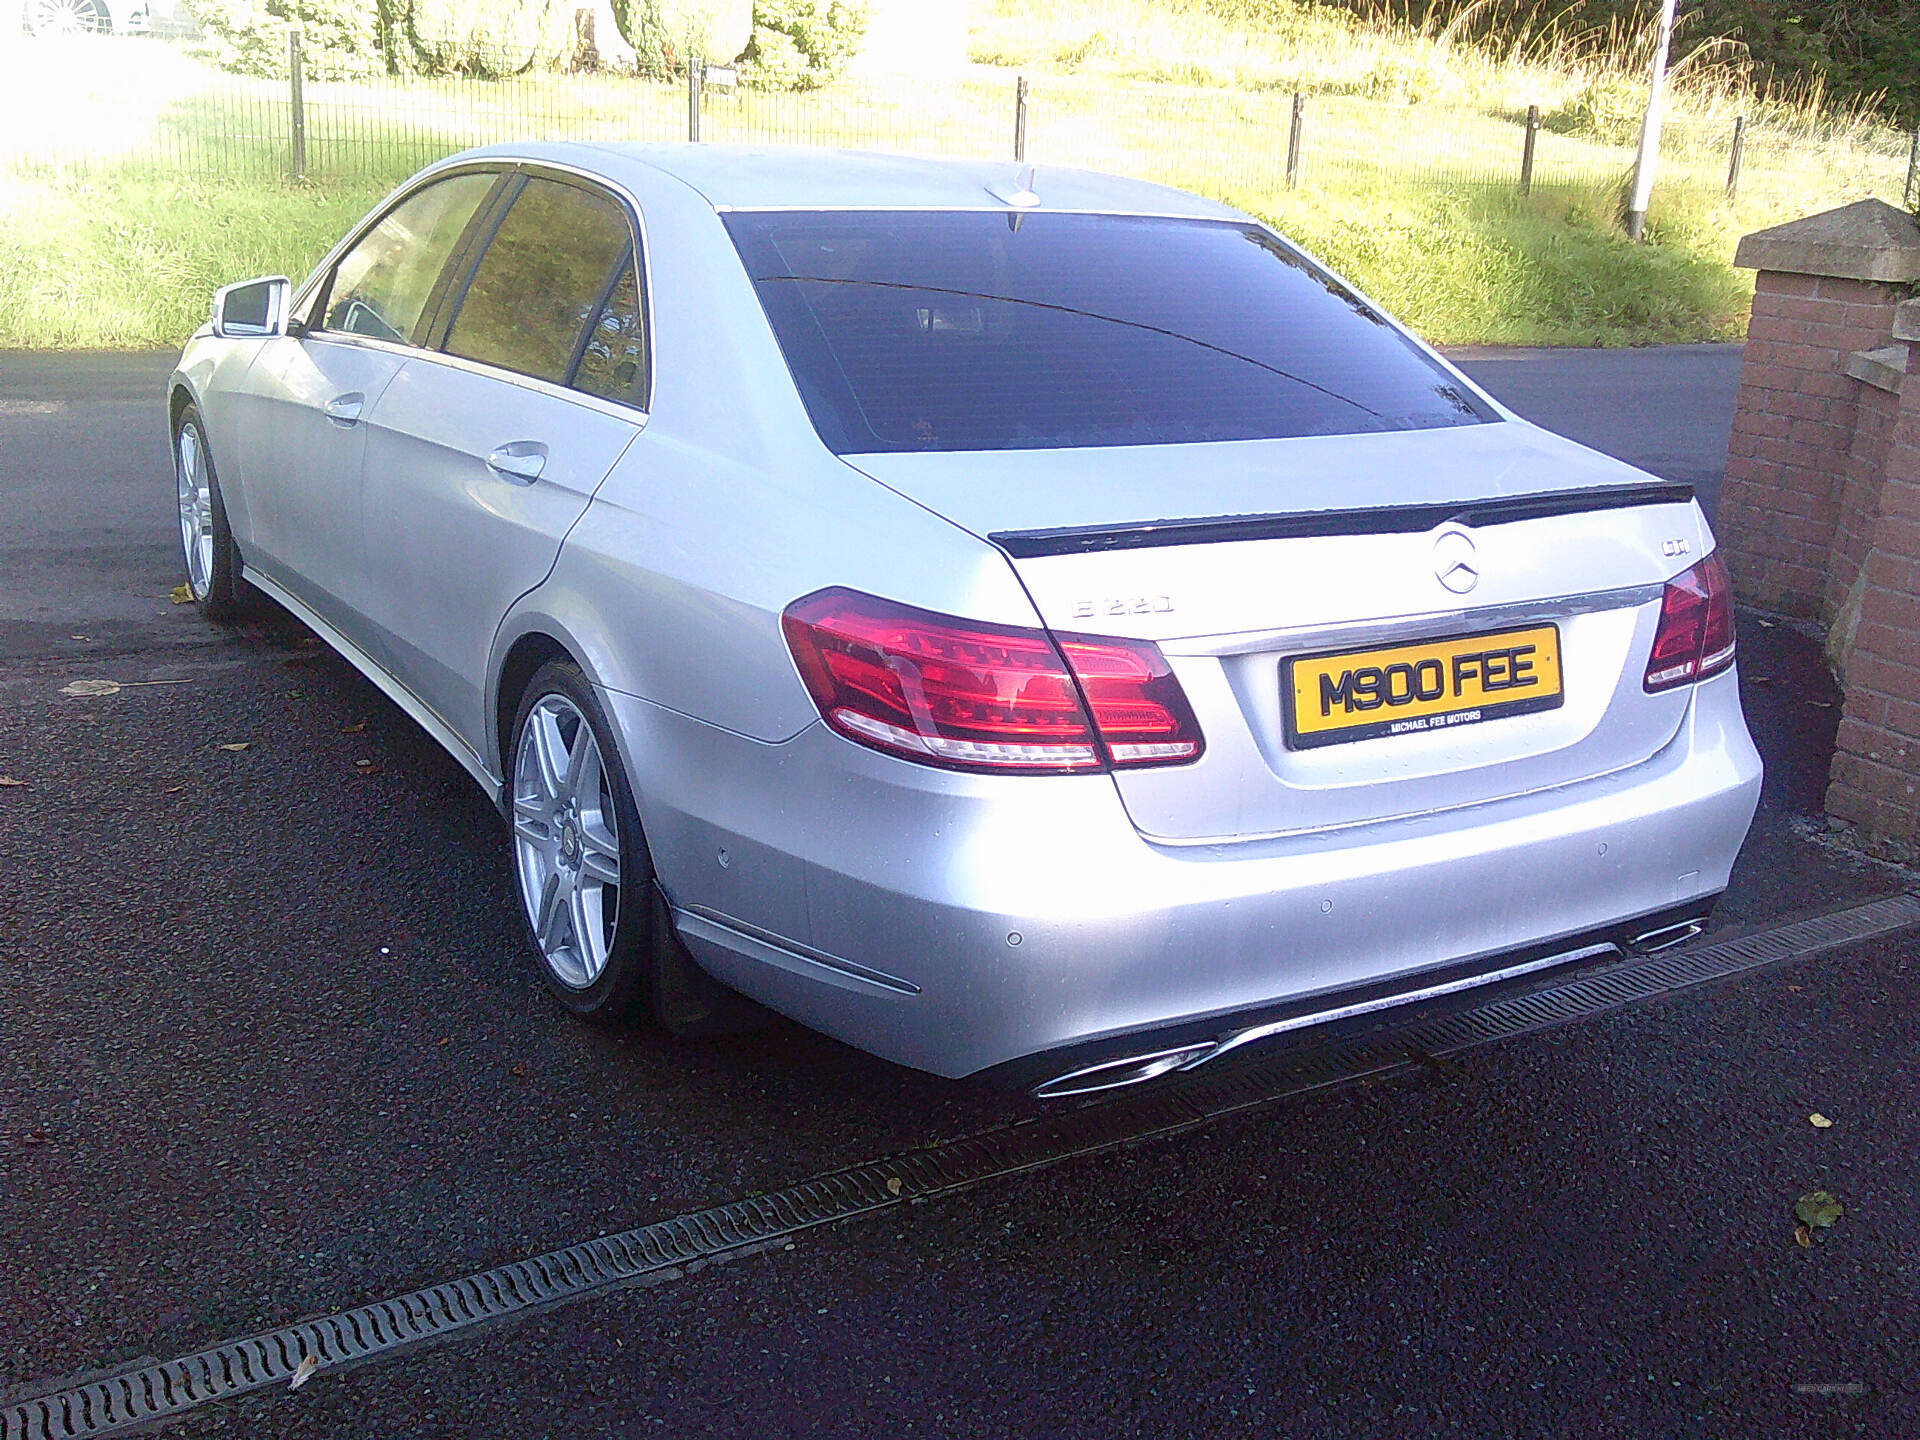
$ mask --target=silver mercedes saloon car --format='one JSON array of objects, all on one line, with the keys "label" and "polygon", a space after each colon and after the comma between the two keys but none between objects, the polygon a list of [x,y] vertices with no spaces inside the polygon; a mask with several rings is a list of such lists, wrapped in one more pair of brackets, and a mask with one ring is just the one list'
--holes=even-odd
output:
[{"label": "silver mercedes saloon car", "polygon": [[1693,494],[1523,422],[1285,238],[1236,210],[1166,188],[1091,173],[802,150],[528,144],[464,152],[407,181],[296,287],[281,277],[227,287],[167,385],[186,575],[208,618],[231,616],[244,579],[310,626],[455,756],[506,815],[520,901],[547,986],[577,1014],[606,1019],[640,1008],[683,1032],[723,1025],[750,1000],[887,1059],[954,1078],[983,1072],[1057,1097],[1190,1069],[1252,1042],[1687,939],[1723,889],[1755,809],[1762,770],[1738,704],[1729,582]]}]

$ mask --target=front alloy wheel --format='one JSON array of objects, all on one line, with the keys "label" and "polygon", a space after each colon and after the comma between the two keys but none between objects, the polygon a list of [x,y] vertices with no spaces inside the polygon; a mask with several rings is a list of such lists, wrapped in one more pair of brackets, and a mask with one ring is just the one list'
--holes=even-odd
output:
[{"label": "front alloy wheel", "polygon": [[238,612],[238,555],[229,526],[202,419],[196,406],[189,404],[183,409],[175,434],[175,453],[179,530],[188,589],[205,617],[218,621],[234,620]]},{"label": "front alloy wheel", "polygon": [[177,441],[177,483],[181,537],[189,586],[196,601],[204,602],[210,592],[214,559],[213,509],[211,478],[204,444],[198,424],[185,424],[180,429]]}]

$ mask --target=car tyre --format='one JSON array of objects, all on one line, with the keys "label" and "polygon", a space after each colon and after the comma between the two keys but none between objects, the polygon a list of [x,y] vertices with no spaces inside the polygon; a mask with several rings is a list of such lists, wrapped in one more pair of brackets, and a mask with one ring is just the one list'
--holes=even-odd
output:
[{"label": "car tyre", "polygon": [[202,614],[211,621],[228,622],[238,617],[240,559],[231,533],[203,421],[195,405],[185,406],[175,430],[174,451],[182,549],[189,591]]},{"label": "car tyre", "polygon": [[644,999],[653,948],[652,869],[631,790],[599,700],[580,668],[569,659],[544,663],[525,687],[514,720],[507,784],[515,876],[522,909],[548,988],[575,1015],[594,1022],[614,1022],[629,1016]]},{"label": "car tyre", "polygon": [[536,670],[521,697],[513,726],[508,792],[515,875],[521,906],[548,987],[573,1014],[593,1022],[615,1023],[643,1010],[662,1028],[679,1036],[703,1036],[751,1031],[770,1021],[770,1013],[706,975],[673,929],[669,904],[657,883],[634,797],[603,709],[584,673],[571,659],[555,659]]}]

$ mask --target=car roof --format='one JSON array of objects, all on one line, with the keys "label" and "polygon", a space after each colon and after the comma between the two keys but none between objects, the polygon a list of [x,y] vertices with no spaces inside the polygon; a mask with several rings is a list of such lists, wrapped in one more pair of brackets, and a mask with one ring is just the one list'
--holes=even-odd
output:
[{"label": "car roof", "polygon": [[[460,158],[520,158],[564,163],[618,181],[629,167],[645,167],[678,178],[718,209],[1009,209],[1006,197],[1019,192],[1025,167],[1010,161],[938,159],[853,150],[695,143],[659,144],[542,142],[488,147]],[[1230,208],[1174,188],[1087,170],[1036,164],[1029,182],[1042,210],[1236,219],[1247,218]]]}]

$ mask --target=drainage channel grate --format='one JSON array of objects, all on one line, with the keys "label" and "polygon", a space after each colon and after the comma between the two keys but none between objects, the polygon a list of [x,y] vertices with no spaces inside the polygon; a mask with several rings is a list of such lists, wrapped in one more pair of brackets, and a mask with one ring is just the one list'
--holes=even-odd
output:
[{"label": "drainage channel grate", "polygon": [[1192,1129],[1224,1116],[1324,1087],[1414,1067],[1410,1054],[1442,1055],[1589,1016],[1710,981],[1920,926],[1920,896],[1901,894],[1754,933],[1654,957],[1527,995],[1506,998],[1396,1034],[1281,1051],[1059,1111],[994,1132],[835,1172],[782,1190],[644,1226],[160,1363],[14,1400],[0,1410],[0,1440],[67,1440],[124,1433],[218,1400],[290,1381],[304,1359],[315,1359],[319,1372],[379,1358],[415,1345],[620,1286],[669,1277],[695,1265],[768,1246],[804,1230],[1079,1157]]}]

